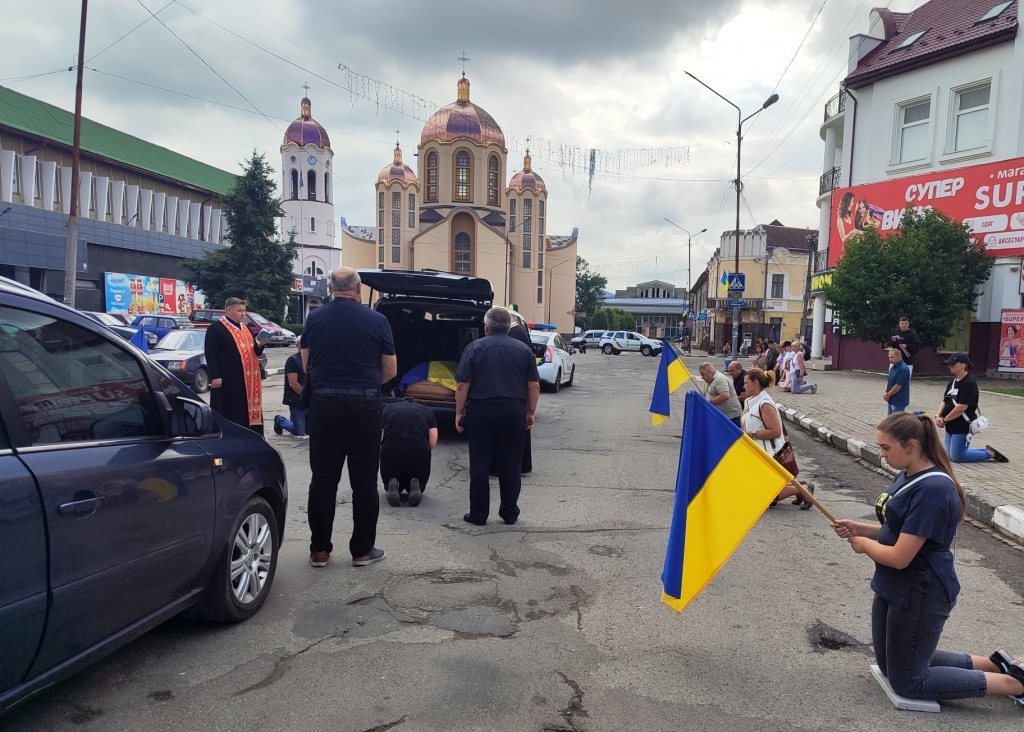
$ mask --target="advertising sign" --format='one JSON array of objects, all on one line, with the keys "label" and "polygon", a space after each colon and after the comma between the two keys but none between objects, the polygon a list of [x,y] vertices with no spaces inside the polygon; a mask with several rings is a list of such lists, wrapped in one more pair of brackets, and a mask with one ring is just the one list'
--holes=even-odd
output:
[{"label": "advertising sign", "polygon": [[171,314],[187,316],[198,307],[203,305],[201,294],[184,281],[130,274],[106,272],[104,276],[106,300],[106,312],[133,316],[141,314]]},{"label": "advertising sign", "polygon": [[1024,373],[1024,309],[1003,309],[1001,317],[998,363],[998,370],[1002,372]]},{"label": "advertising sign", "polygon": [[832,194],[832,223],[829,241],[829,266],[833,267],[842,255],[845,241],[865,230],[876,229],[885,235],[898,229],[903,210],[909,205],[918,210],[935,209],[970,226],[976,237],[982,241],[987,251],[995,256],[1024,256],[1024,157],[1012,160],[884,181],[846,189],[836,188]]}]

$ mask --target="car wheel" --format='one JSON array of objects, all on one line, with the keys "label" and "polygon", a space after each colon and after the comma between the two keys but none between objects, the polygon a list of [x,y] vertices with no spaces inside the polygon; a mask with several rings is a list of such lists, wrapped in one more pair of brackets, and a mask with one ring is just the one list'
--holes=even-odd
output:
[{"label": "car wheel", "polygon": [[279,534],[276,516],[267,501],[259,496],[249,500],[235,519],[228,537],[228,543],[208,591],[208,606],[200,615],[217,621],[240,622],[255,615],[267,598],[276,572],[279,550]]},{"label": "car wheel", "polygon": [[197,393],[201,394],[207,392],[209,389],[209,377],[206,368],[199,368],[193,378],[193,390]]},{"label": "car wheel", "polygon": [[642,355],[646,357],[650,356],[652,353],[652,348],[648,345],[643,345],[640,350]]},{"label": "car wheel", "polygon": [[265,367],[261,364],[260,367],[261,380],[266,380],[268,377],[268,375]]},{"label": "car wheel", "polygon": [[554,381],[553,385],[551,385],[550,390],[553,393],[558,393],[561,387],[562,373],[561,369],[559,369],[556,374],[556,377]]},{"label": "car wheel", "polygon": [[567,387],[572,387],[574,382],[575,366],[573,365],[571,369],[570,375],[569,379],[564,386]]},{"label": "car wheel", "polygon": [[606,355],[611,355],[614,353],[614,349],[611,344],[607,344],[602,347],[602,352]]}]

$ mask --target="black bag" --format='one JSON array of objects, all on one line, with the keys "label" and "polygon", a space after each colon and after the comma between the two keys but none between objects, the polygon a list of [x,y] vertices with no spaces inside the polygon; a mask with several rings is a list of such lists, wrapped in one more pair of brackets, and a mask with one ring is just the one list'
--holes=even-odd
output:
[{"label": "black bag", "polygon": [[777,350],[773,348],[774,349],[769,349],[766,359],[766,370],[774,370],[776,366],[778,360],[779,354]]}]

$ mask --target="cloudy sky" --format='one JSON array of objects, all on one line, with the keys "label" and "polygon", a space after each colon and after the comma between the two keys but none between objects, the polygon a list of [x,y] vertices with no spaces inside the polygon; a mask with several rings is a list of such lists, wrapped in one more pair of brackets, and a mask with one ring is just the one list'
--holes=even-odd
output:
[{"label": "cloudy sky", "polygon": [[[710,229],[692,242],[694,279],[717,247],[720,233],[734,226],[735,110],[684,74],[688,70],[750,114],[775,90],[781,100],[746,125],[743,146],[744,192],[741,227],[777,219],[789,226],[817,227],[815,200],[822,162],[819,127],[825,102],[836,93],[846,67],[849,35],[867,31],[869,9],[880,0],[717,0],[557,0],[536,4],[403,0],[109,0],[89,6],[84,115],[232,172],[254,147],[279,168],[282,132],[298,114],[304,83],[309,83],[314,117],[329,131],[336,159],[335,210],[353,224],[372,224],[375,176],[391,160],[397,128],[407,162],[413,166],[425,115],[454,100],[464,52],[473,101],[488,111],[505,131],[510,171],[518,170],[529,138],[535,167],[549,187],[549,234],[567,234],[579,228],[579,251],[616,288],[656,277],[686,285],[686,235],[666,222],[665,217],[693,232]],[[0,84],[71,110],[74,103],[74,63],[79,25],[78,0],[39,0],[8,5],[0,29]],[[905,12],[924,0],[891,0],[890,9]],[[598,166],[591,180],[585,166],[591,148]]]}]

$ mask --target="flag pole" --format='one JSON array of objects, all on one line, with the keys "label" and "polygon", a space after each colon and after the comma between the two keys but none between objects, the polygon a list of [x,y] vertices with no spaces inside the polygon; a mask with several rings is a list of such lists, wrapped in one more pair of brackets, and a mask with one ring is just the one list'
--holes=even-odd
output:
[{"label": "flag pole", "polygon": [[795,479],[791,482],[799,489],[801,498],[806,502],[810,503],[820,511],[833,523],[837,521],[836,517],[816,499],[812,493],[807,489],[805,485]]}]

